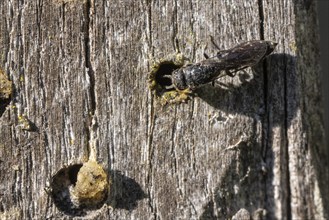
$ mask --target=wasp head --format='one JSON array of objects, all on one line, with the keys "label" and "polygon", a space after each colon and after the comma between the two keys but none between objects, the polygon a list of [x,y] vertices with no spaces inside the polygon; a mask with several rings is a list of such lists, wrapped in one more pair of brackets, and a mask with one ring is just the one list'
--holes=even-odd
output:
[{"label": "wasp head", "polygon": [[170,76],[172,83],[173,87],[179,90],[183,90],[187,88],[188,87],[186,83],[185,75],[184,74],[183,69],[179,68],[181,69],[175,69],[177,70],[173,71],[172,75]]}]

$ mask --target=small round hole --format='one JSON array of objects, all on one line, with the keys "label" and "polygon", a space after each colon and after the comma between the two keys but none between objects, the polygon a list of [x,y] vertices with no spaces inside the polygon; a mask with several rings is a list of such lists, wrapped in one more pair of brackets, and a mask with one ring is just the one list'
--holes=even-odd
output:
[{"label": "small round hole", "polygon": [[159,84],[162,88],[166,88],[167,86],[171,86],[172,84],[170,77],[171,76],[173,71],[176,69],[180,68],[181,67],[172,63],[164,63],[160,65],[158,70],[155,74],[155,79],[157,84]]}]

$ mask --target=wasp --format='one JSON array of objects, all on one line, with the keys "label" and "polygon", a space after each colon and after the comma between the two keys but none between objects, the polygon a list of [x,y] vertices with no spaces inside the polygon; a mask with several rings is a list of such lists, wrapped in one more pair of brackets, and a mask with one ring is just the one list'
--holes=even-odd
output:
[{"label": "wasp", "polygon": [[172,86],[177,90],[183,92],[190,92],[202,85],[212,82],[218,78],[225,75],[233,77],[235,73],[244,69],[255,65],[261,61],[267,56],[272,53],[278,43],[270,41],[254,40],[242,43],[228,50],[220,50],[215,56],[210,58],[205,55],[206,59],[200,62],[192,64],[189,64],[173,71],[172,75],[167,77],[171,78]]}]

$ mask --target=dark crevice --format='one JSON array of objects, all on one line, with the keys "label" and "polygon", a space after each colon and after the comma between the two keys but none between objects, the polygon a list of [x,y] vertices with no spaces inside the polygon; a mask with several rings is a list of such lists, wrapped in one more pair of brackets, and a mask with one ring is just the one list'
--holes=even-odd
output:
[{"label": "dark crevice", "polygon": [[39,0],[36,7],[37,11],[36,15],[37,29],[38,40],[37,57],[37,70],[38,78],[37,76],[38,84],[39,86],[40,84],[41,93],[43,94],[42,97],[45,97],[45,87],[44,78],[42,73],[43,73],[42,69],[44,68],[42,64],[42,53],[40,48],[42,48],[43,43],[43,39],[42,30],[41,28],[43,24],[42,22],[43,6],[43,1],[41,0]]},{"label": "dark crevice", "polygon": [[[288,220],[292,219],[291,210],[291,203],[290,178],[289,159],[289,154],[288,145],[289,147],[288,140],[288,101],[287,86],[288,88],[287,81],[288,80],[287,77],[288,71],[286,68],[284,75],[284,120],[285,118],[284,125],[284,129],[285,135],[284,139],[285,143],[284,142],[285,152],[285,157],[284,159],[286,163],[284,168],[286,171],[286,175],[285,179],[287,186],[287,208],[287,218]],[[285,63],[284,66],[287,67],[287,59],[284,59]]]},{"label": "dark crevice", "polygon": [[[154,148],[152,143],[153,141],[154,128],[155,124],[156,116],[154,115],[154,111],[153,102],[151,99],[152,105],[151,109],[150,124],[151,124],[150,131],[148,135],[148,141],[149,159],[148,157],[149,165],[148,169],[149,171],[147,177],[147,182],[150,187],[152,184],[151,182],[153,170],[152,159],[154,155]],[[157,219],[156,209],[157,208],[153,206],[151,200],[152,200],[151,195],[152,194],[150,190],[151,187],[148,188],[149,201],[149,205],[151,209],[151,211],[154,215],[154,219]]]},{"label": "dark crevice", "polygon": [[[268,114],[264,117],[263,122],[265,129],[263,129],[263,134],[262,132],[263,140],[262,147],[263,157],[264,163],[266,160],[267,152],[267,146],[269,138],[270,131],[269,126],[270,128],[269,121],[269,114]],[[264,108],[266,113],[268,113],[268,75],[267,66],[266,62],[263,62],[262,66],[263,72],[263,77],[264,85],[263,83],[264,101]],[[260,39],[263,40],[264,38],[264,28],[263,23],[264,15],[263,8],[263,4],[262,0],[258,0],[259,12],[260,28],[259,26],[260,35]]]},{"label": "dark crevice", "polygon": [[177,37],[178,31],[178,27],[177,12],[178,14],[177,9],[177,1],[174,1],[174,7],[172,15],[173,16],[172,19],[173,32],[172,41],[173,47],[174,47],[176,52],[179,52],[180,50],[178,46],[178,44],[176,44]]},{"label": "dark crevice", "polygon": [[[266,61],[264,61],[262,65],[263,73],[263,82],[264,103],[264,108],[265,114],[262,123],[264,127],[263,126],[262,133],[262,141],[261,145],[262,151],[262,157],[264,164],[267,164],[267,158],[273,156],[268,153],[269,149],[270,151],[268,144],[269,146],[270,134],[271,134],[270,127],[270,117],[268,105],[269,105],[268,88],[269,90],[268,83],[268,74]],[[264,40],[264,15],[263,0],[258,0],[259,18],[259,30],[260,36],[259,36],[261,40]],[[268,191],[267,181],[265,176],[264,180],[265,192],[264,200],[266,204],[269,199],[267,189]]]},{"label": "dark crevice", "polygon": [[258,0],[259,13],[260,25],[260,39],[263,40],[264,40],[264,15],[263,0]]},{"label": "dark crevice", "polygon": [[90,152],[90,148],[89,143],[91,138],[91,134],[92,118],[94,116],[96,107],[95,88],[95,77],[91,62],[90,55],[90,35],[89,37],[90,20],[91,0],[86,0],[85,4],[84,13],[85,20],[84,27],[84,38],[85,62],[86,68],[90,83],[89,92],[90,99],[90,103],[89,120],[86,121],[86,125],[85,126],[87,142],[85,149],[86,154],[89,158]]},{"label": "dark crevice", "polygon": [[89,0],[86,1],[85,10],[85,17],[84,36],[84,40],[85,46],[84,44],[85,50],[85,59],[87,71],[87,73],[90,79],[90,88],[91,108],[91,115],[94,115],[95,110],[96,106],[95,91],[95,80],[94,71],[93,71],[91,62],[90,57],[90,41],[89,37],[90,19],[90,15],[91,1]]},{"label": "dark crevice", "polygon": [[149,48],[151,48],[152,57],[153,55],[154,57],[154,50],[152,48],[152,44],[153,46],[152,41],[153,43],[152,32],[152,12],[151,1],[148,0],[147,2],[148,6],[148,23],[149,39]]},{"label": "dark crevice", "polygon": [[[195,20],[196,20],[194,16],[194,13],[191,14],[190,24],[189,24],[191,29],[191,33],[193,33],[193,45],[192,49],[191,60],[193,60],[194,61],[196,57],[197,48],[196,43],[197,45],[196,40],[194,26]],[[191,0],[190,3],[190,9],[192,12],[196,9],[193,8],[193,4]]]},{"label": "dark crevice", "polygon": [[[267,101],[268,95],[268,75],[266,62],[263,62],[263,68],[264,86],[264,96],[265,112],[269,111],[268,110],[268,99]],[[264,25],[263,23],[264,19],[263,2],[262,0],[258,0],[259,12],[259,21],[260,19],[259,27],[260,39],[263,40],[264,40]],[[267,132],[267,136],[269,134],[268,130]],[[264,147],[264,142],[263,145]]]},{"label": "dark crevice", "polygon": [[[291,200],[290,183],[289,160],[288,143],[287,139],[288,135],[288,127],[287,94],[287,71],[285,71],[284,88],[284,115],[285,113],[284,130],[285,134],[284,141],[285,141],[284,145],[285,149],[281,149],[284,151],[284,156],[285,164],[283,165],[286,172],[285,181],[287,185],[287,190],[286,201],[286,208],[287,212],[286,216],[287,220],[292,218],[291,213]],[[265,129],[263,131],[263,141],[262,145],[263,149],[263,159],[266,164],[266,157],[267,159],[269,149],[268,142],[271,138],[271,125],[269,124],[270,120],[269,109],[269,99],[268,94],[269,85],[268,87],[269,81],[268,74],[269,74],[267,62],[263,62],[263,66],[264,88],[264,105],[266,116],[263,121]],[[263,0],[258,0],[260,25],[259,27],[260,35],[260,39],[263,40],[265,39],[264,28],[264,15]],[[265,201],[269,200],[266,193],[265,195]],[[267,188],[266,181],[265,182],[265,188]],[[284,65],[287,66],[287,64]]]},{"label": "dark crevice", "polygon": [[[154,219],[157,219],[156,207],[153,206],[152,201],[152,196],[151,187],[152,183],[151,182],[153,170],[152,161],[152,159],[154,151],[152,144],[153,140],[153,135],[156,117],[154,113],[154,102],[152,97],[150,100],[150,116],[148,120],[148,121],[150,125],[148,133],[148,149],[149,153],[148,162],[149,160],[147,179],[146,181],[148,186],[148,192],[147,192],[149,197],[148,200],[148,204],[153,214]],[[152,29],[152,3],[150,0],[146,0],[147,5],[148,9],[148,22],[149,42],[149,47],[153,58],[154,54],[153,46]]]}]

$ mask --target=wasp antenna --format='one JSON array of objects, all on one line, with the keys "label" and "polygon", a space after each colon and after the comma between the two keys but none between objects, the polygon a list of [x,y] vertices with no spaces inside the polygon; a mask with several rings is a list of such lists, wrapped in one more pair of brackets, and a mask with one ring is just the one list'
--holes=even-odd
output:
[{"label": "wasp antenna", "polygon": [[175,89],[174,85],[169,85],[171,86],[165,86],[165,89],[168,90]]},{"label": "wasp antenna", "polygon": [[172,79],[172,76],[170,75],[164,75],[161,77],[166,78]]}]

